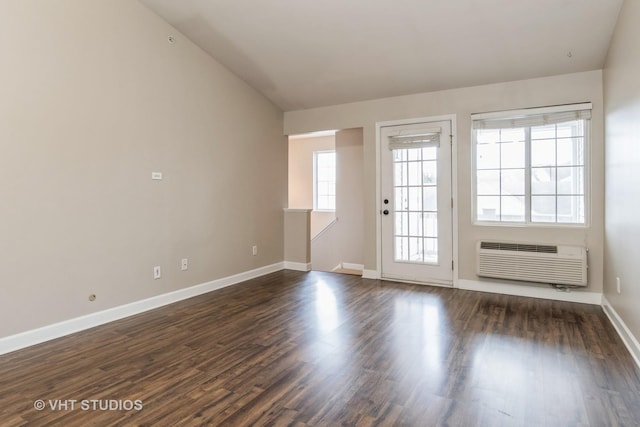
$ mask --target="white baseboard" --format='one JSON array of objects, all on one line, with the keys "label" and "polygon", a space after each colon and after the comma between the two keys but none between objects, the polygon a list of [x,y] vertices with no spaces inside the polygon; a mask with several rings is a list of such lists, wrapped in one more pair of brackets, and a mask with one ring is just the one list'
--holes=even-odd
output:
[{"label": "white baseboard", "polygon": [[342,268],[347,269],[359,271],[363,271],[364,270],[364,266],[363,264],[349,263],[344,262],[342,263],[341,264]]},{"label": "white baseboard", "polygon": [[602,300],[602,308],[625,345],[631,354],[637,365],[640,369],[640,344],[637,339],[629,329],[625,323],[606,298],[603,295]]},{"label": "white baseboard", "polygon": [[150,310],[229,286],[284,269],[284,263],[281,262],[190,287],[178,290],[86,315],[6,337],[0,339],[0,355],[64,336]]},{"label": "white baseboard", "polygon": [[380,278],[377,271],[375,270],[373,270],[363,269],[362,277],[366,279],[378,279]]},{"label": "white baseboard", "polygon": [[300,271],[311,271],[312,267],[312,263],[301,263],[297,262],[285,261],[283,265],[284,269]]},{"label": "white baseboard", "polygon": [[595,305],[601,305],[602,301],[602,293],[579,290],[572,290],[569,292],[564,292],[548,287],[532,285],[512,283],[501,283],[486,281],[459,279],[456,286],[460,289],[510,295],[512,295],[571,302],[583,303]]}]

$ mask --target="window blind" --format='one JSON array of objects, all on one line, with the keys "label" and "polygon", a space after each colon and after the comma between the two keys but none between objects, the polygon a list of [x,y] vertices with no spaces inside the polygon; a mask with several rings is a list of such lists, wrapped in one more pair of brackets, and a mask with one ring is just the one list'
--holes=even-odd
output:
[{"label": "window blind", "polygon": [[473,129],[496,129],[517,128],[548,125],[591,118],[591,103],[572,106],[563,106],[564,108],[555,107],[514,111],[499,113],[472,114],[472,125]]},{"label": "window blind", "polygon": [[440,142],[440,136],[441,128],[434,128],[426,132],[418,134],[413,134],[397,135],[389,137],[389,142],[388,146],[390,150],[401,149],[407,149],[431,147],[438,147]]}]

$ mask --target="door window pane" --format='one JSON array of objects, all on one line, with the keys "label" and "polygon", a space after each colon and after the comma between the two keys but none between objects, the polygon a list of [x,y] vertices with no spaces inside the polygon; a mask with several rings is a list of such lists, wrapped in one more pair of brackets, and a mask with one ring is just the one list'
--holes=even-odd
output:
[{"label": "door window pane", "polygon": [[[394,246],[395,261],[415,263],[421,263],[437,261],[437,161],[437,150],[434,146],[417,149],[396,149],[393,154],[394,180]],[[425,237],[429,238],[429,245],[436,244],[425,259]]]}]

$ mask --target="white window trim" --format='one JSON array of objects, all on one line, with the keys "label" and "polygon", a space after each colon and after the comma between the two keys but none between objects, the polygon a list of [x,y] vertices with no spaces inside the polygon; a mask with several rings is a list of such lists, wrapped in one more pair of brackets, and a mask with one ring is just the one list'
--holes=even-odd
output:
[{"label": "white window trim", "polygon": [[[471,219],[473,225],[485,227],[532,228],[547,228],[556,229],[560,228],[573,229],[585,229],[590,227],[591,223],[591,125],[591,119],[587,119],[588,124],[585,128],[585,153],[584,166],[585,180],[584,184],[585,218],[584,223],[531,222],[531,215],[530,208],[531,204],[530,177],[525,172],[525,198],[529,199],[526,204],[529,211],[525,211],[525,222],[493,221],[483,221],[477,219],[477,147],[476,134],[473,125],[473,120],[502,119],[530,115],[592,109],[592,102],[544,107],[538,107],[514,110],[508,110],[492,112],[471,114],[471,133],[472,157],[471,162],[472,166]],[[525,152],[526,164],[530,164],[529,157],[531,152]]]}]

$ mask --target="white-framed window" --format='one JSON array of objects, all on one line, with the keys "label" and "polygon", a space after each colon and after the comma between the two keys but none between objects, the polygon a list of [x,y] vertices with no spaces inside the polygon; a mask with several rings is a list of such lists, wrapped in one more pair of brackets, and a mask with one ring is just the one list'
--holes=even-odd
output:
[{"label": "white-framed window", "polygon": [[336,182],[336,158],[335,151],[314,151],[314,178],[313,182],[314,196],[314,210],[318,210],[331,211],[335,210],[336,190],[335,192]]},{"label": "white-framed window", "polygon": [[579,104],[472,115],[473,177],[474,221],[480,224],[497,224],[495,223],[586,225],[588,221],[588,162],[591,103]]}]

